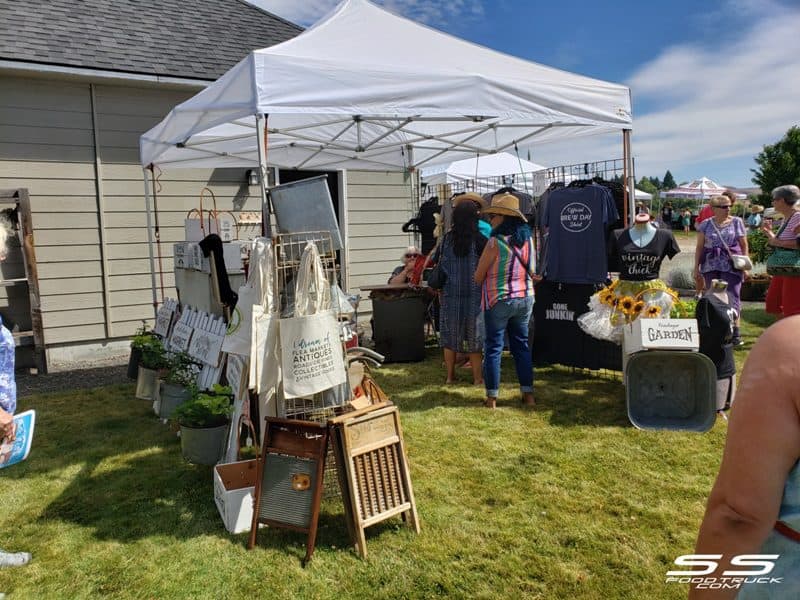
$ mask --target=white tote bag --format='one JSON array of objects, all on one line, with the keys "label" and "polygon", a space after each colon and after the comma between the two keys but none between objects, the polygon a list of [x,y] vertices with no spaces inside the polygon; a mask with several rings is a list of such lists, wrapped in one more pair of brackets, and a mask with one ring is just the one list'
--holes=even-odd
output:
[{"label": "white tote bag", "polygon": [[248,345],[250,358],[249,387],[259,393],[274,391],[280,379],[280,367],[278,333],[278,318],[274,301],[274,259],[273,248],[268,238],[258,238],[256,248],[260,258],[257,278],[260,297],[258,302],[253,304],[250,316],[250,337]]},{"label": "white tote bag", "polygon": [[271,297],[272,291],[272,279],[273,257],[272,246],[267,238],[257,238],[253,243],[250,254],[250,265],[247,282],[239,287],[237,303],[233,310],[223,343],[222,351],[246,357],[251,356],[252,326],[252,316],[253,306],[263,306],[265,302],[265,297]]},{"label": "white tote bag", "polygon": [[325,276],[317,248],[310,241],[306,246],[302,255],[295,284],[295,317],[280,319],[280,339],[284,393],[286,399],[312,395],[342,384],[347,380],[338,324],[331,310],[331,300],[330,285]]}]

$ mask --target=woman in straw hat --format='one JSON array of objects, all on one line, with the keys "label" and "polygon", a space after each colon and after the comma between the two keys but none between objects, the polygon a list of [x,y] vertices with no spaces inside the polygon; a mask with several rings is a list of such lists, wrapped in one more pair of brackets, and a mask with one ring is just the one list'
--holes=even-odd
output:
[{"label": "woman in straw hat", "polygon": [[486,238],[479,233],[478,224],[479,202],[465,194],[457,197],[453,200],[452,228],[443,238],[434,259],[447,275],[441,294],[440,327],[440,344],[443,349],[446,372],[446,384],[455,383],[455,369],[458,354],[466,355],[473,374],[473,383],[480,386],[483,382],[481,371],[481,351],[483,343],[483,328],[478,319],[481,312],[481,288],[473,279],[477,264],[486,243]]},{"label": "woman in straw hat", "polygon": [[515,363],[523,404],[534,406],[533,385],[533,373],[530,349],[528,343],[528,326],[533,303],[535,276],[535,259],[531,231],[526,219],[519,209],[519,198],[507,193],[493,197],[490,208],[484,209],[483,213],[489,216],[493,231],[480,258],[475,274],[475,281],[483,286],[481,301],[485,322],[484,365],[483,372],[486,391],[485,407],[495,408],[499,390],[501,354],[503,350],[505,333],[508,333],[509,345]]}]

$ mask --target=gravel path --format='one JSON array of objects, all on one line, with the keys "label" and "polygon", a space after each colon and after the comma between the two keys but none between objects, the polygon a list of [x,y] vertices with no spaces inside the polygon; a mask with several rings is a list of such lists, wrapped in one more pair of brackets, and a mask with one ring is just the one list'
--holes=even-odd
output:
[{"label": "gravel path", "polygon": [[50,373],[43,375],[32,375],[25,371],[16,371],[16,377],[18,397],[22,398],[31,395],[93,388],[134,382],[126,378],[127,364],[127,357],[122,364],[118,359],[113,362],[107,361],[93,364],[83,363],[77,368]]}]

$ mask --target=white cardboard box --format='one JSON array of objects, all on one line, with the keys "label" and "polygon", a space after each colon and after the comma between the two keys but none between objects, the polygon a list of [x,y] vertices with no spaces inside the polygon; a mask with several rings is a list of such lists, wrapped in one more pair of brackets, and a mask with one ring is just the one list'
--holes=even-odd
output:
[{"label": "white cardboard box", "polygon": [[632,324],[625,327],[624,332],[624,346],[626,354],[647,350],[699,350],[699,330],[695,319],[658,319],[638,318]]},{"label": "white cardboard box", "polygon": [[231,533],[237,534],[250,530],[253,514],[254,492],[257,474],[257,461],[253,459],[245,461],[223,464],[219,464],[214,467],[214,500],[226,529]]},{"label": "white cardboard box", "polygon": [[[243,272],[243,265],[241,249],[241,245],[239,242],[223,243],[223,258],[226,269],[228,273],[239,272]],[[209,258],[203,257],[201,251],[201,267],[197,269],[210,274],[210,263]]]}]

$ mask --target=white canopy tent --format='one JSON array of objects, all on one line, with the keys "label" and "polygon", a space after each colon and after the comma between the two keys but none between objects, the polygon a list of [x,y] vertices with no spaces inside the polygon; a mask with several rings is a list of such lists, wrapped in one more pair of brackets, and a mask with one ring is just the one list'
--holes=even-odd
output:
[{"label": "white canopy tent", "polygon": [[[623,152],[632,178],[629,144],[632,120],[629,88],[558,70],[479,46],[397,16],[364,0],[345,0],[322,20],[293,39],[250,54],[204,90],[174,108],[159,124],[140,137],[140,157],[143,168],[253,167],[261,170],[263,182],[267,166],[311,170],[361,169],[372,170],[412,170],[428,164],[505,150],[519,144],[613,131],[623,131]],[[149,201],[149,185],[145,171],[145,190]],[[266,191],[262,185],[262,199],[266,204]]]},{"label": "white canopy tent", "polygon": [[721,194],[728,189],[705,177],[701,177],[686,184],[670,190],[665,191],[662,195],[666,197],[677,197],[705,199]]},{"label": "white canopy tent", "polygon": [[502,177],[507,177],[509,185],[513,184],[524,192],[528,188],[533,189],[533,173],[546,170],[547,167],[525,160],[506,152],[499,152],[495,154],[464,159],[445,165],[421,169],[421,180],[431,186],[451,184],[463,186],[468,184],[474,186],[475,191],[489,191],[498,187],[498,180]]}]

